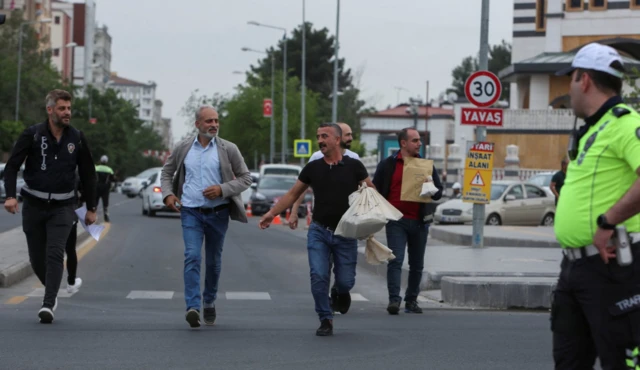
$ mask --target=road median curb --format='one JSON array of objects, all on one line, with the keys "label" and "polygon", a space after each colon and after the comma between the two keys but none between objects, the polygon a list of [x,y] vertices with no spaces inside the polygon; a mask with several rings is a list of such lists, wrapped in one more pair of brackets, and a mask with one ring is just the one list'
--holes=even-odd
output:
[{"label": "road median curb", "polygon": [[[559,242],[555,241],[535,240],[524,238],[492,237],[490,236],[484,236],[484,246],[507,247],[519,247],[542,248],[560,248]],[[432,238],[451,244],[457,245],[468,246],[472,246],[472,235],[470,234],[455,232],[447,230],[443,227],[436,227],[432,226],[430,229],[430,234]]]}]

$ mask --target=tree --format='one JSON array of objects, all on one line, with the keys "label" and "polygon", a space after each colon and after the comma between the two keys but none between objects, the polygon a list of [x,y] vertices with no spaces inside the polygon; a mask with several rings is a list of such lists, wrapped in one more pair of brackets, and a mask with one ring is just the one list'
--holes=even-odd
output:
[{"label": "tree", "polygon": [[[25,26],[23,29],[22,58],[20,80],[20,105],[18,121],[23,122],[25,126],[31,125],[41,121],[45,118],[45,105],[44,100],[47,93],[51,90],[58,88],[69,90],[69,86],[62,82],[59,74],[51,62],[50,53],[41,51],[42,46],[47,39],[39,39],[33,27]],[[15,120],[16,97],[18,76],[18,39],[20,25],[23,20],[22,10],[14,10],[4,25],[0,29],[0,76],[0,121]]]},{"label": "tree", "polygon": [[[466,80],[471,74],[479,69],[479,61],[478,57],[468,56],[463,59],[460,65],[456,66],[452,71],[453,82],[452,87],[447,90],[447,93],[454,92],[460,97],[465,97],[464,87]],[[489,51],[488,70],[497,75],[503,69],[507,67],[511,64],[511,45],[504,40],[500,44],[491,46]],[[508,100],[510,88],[509,84],[502,84],[502,89],[501,100]]]},{"label": "tree", "polygon": [[195,122],[195,114],[198,108],[203,105],[210,105],[214,107],[220,115],[226,114],[226,105],[229,99],[227,96],[216,93],[214,93],[211,98],[204,95],[199,95],[199,89],[194,89],[185,104],[181,109],[179,114],[185,118],[185,126],[189,129],[188,133],[183,136],[183,139],[193,135],[196,133]]},{"label": "tree", "polygon": [[12,149],[15,142],[20,135],[23,131],[25,127],[21,122],[9,121],[0,121],[0,154],[3,152],[10,152]]},{"label": "tree", "polygon": [[89,123],[88,106],[89,98],[77,98],[72,101],[72,125],[84,132],[92,152],[93,158],[97,161],[103,154],[108,156],[110,165],[117,172],[120,179],[136,174],[148,168],[163,165],[157,158],[143,156],[144,150],[167,150],[163,147],[162,139],[151,127],[145,126],[144,122],[138,118],[138,110],[128,101],[119,97],[114,89],[110,89],[102,93],[90,87],[89,94],[91,98],[92,114],[97,120],[96,124]]}]

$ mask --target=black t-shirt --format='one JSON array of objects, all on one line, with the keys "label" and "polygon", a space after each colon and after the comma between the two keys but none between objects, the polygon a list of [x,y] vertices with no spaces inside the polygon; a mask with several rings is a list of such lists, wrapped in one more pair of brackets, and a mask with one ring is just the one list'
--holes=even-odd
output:
[{"label": "black t-shirt", "polygon": [[564,184],[565,179],[566,175],[563,171],[557,171],[553,176],[550,182],[554,182],[557,193],[560,194],[561,189]]},{"label": "black t-shirt", "polygon": [[314,221],[324,226],[335,230],[340,220],[349,207],[348,196],[358,189],[360,182],[369,177],[367,170],[359,160],[343,156],[342,161],[336,165],[331,165],[327,164],[324,158],[309,162],[303,169],[300,174],[298,179],[312,188],[315,200],[313,216]]}]

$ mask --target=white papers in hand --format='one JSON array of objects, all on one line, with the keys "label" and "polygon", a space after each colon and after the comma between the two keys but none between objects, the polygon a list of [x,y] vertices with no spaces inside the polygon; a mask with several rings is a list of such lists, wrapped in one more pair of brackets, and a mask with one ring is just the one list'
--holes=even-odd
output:
[{"label": "white papers in hand", "polygon": [[86,205],[82,207],[77,209],[76,208],[75,213],[77,214],[79,221],[85,230],[97,241],[99,241],[101,234],[105,227],[102,225],[95,225],[95,224],[87,226],[85,222],[85,218],[87,211]]}]

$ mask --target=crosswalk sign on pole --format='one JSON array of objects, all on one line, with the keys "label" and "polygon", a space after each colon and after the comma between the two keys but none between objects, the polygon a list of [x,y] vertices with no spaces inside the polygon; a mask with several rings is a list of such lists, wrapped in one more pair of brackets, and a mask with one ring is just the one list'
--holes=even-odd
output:
[{"label": "crosswalk sign on pole", "polygon": [[309,158],[311,155],[311,140],[307,140],[302,139],[298,140],[294,140],[294,157],[297,158]]}]

